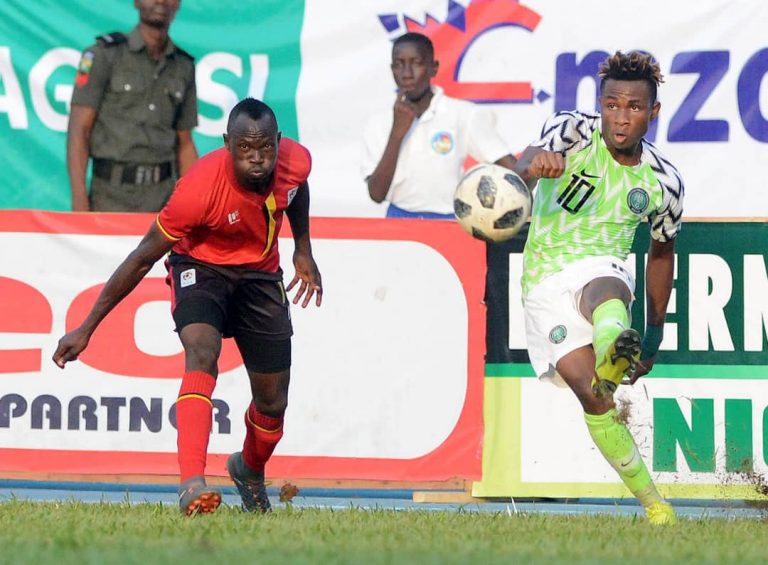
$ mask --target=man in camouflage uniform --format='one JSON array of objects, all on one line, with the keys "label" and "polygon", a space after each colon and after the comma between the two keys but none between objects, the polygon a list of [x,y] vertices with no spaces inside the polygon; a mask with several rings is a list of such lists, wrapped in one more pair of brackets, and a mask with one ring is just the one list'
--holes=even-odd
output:
[{"label": "man in camouflage uniform", "polygon": [[[197,104],[193,58],[174,44],[168,35],[169,28],[179,7],[180,0],[135,0],[140,22],[129,34],[111,33],[97,37],[97,43],[83,52],[72,97],[67,143],[67,163],[74,211],[109,211],[158,212],[168,199],[180,174],[184,174],[198,157],[190,132],[197,124]],[[93,159],[90,196],[86,189],[86,173],[89,157]]]}]

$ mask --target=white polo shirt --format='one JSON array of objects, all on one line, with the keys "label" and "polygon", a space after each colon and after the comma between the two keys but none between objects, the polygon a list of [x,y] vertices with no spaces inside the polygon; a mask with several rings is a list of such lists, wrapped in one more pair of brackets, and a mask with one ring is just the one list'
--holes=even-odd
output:
[{"label": "white polo shirt", "polygon": [[[415,120],[401,145],[395,173],[386,200],[403,209],[413,212],[433,212],[447,214],[453,213],[453,194],[462,173],[462,168],[467,154],[479,162],[494,162],[511,152],[496,131],[492,114],[486,109],[469,102],[446,96],[440,87],[432,86],[434,94],[429,106],[422,116]],[[368,178],[376,168],[383,154],[392,128],[393,112],[391,108],[371,117],[366,126],[364,137],[364,147],[361,171],[364,179]]]}]

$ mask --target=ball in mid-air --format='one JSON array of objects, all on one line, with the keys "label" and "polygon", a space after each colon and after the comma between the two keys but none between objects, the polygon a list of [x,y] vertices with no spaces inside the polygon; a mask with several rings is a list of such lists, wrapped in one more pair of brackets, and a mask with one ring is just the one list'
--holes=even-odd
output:
[{"label": "ball in mid-air", "polygon": [[479,164],[468,170],[458,184],[454,196],[454,211],[458,221],[464,230],[476,238],[487,241],[495,242],[507,240],[519,232],[530,215],[532,203],[531,193],[525,183],[516,173],[502,166],[493,164]]}]

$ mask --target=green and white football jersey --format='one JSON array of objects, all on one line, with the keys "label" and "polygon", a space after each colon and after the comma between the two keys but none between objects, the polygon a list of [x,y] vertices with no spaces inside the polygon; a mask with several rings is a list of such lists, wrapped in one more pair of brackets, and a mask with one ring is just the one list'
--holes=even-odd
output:
[{"label": "green and white football jersey", "polygon": [[652,237],[660,242],[675,238],[681,227],[683,184],[679,173],[650,142],[643,140],[641,162],[635,166],[620,165],[610,154],[601,135],[599,114],[575,112],[558,112],[545,124],[540,140],[531,145],[566,155],[566,167],[562,176],[555,179],[540,179],[535,193],[531,225],[524,251],[523,294],[544,279],[576,261],[594,256],[609,256],[625,260],[630,250],[638,224],[643,221],[649,222]]}]

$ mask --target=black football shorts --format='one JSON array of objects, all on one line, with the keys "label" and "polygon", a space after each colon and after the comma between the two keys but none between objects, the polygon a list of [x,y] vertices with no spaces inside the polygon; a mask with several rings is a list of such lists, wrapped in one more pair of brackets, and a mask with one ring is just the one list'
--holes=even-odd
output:
[{"label": "black football shorts", "polygon": [[209,265],[184,256],[172,255],[167,264],[169,274],[168,281],[171,287],[173,316],[177,332],[190,323],[205,323],[216,327],[224,337],[234,337],[249,370],[260,372],[272,372],[290,367],[290,338],[293,333],[288,301],[282,280],[282,273],[266,273],[233,266]]}]

